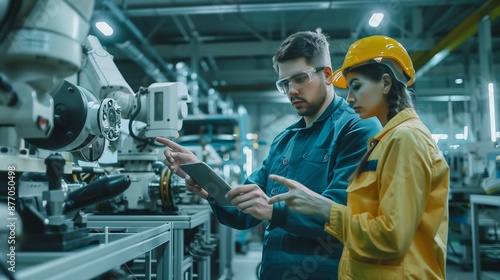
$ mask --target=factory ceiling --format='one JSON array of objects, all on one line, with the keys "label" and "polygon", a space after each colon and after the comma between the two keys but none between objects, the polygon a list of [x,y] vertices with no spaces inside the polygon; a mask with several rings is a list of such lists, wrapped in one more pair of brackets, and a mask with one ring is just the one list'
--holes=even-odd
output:
[{"label": "factory ceiling", "polygon": [[[223,100],[229,98],[236,104],[286,102],[286,98],[280,95],[273,85],[278,76],[272,67],[272,57],[282,40],[296,31],[320,28],[331,38],[331,53],[334,68],[339,67],[350,44],[360,38],[376,34],[388,35],[401,41],[413,58],[419,78],[415,84],[417,94],[430,98],[465,95],[471,72],[478,73],[479,56],[478,29],[482,20],[489,19],[491,31],[491,58],[494,73],[500,63],[500,0],[351,0],[317,1],[197,0],[97,0],[92,21],[107,19],[115,26],[115,36],[103,38],[97,29],[92,28],[91,33],[99,37],[110,53],[129,84],[135,89],[162,80],[175,81],[181,72],[188,74],[187,81],[194,79],[198,84],[202,95],[208,96],[208,92],[214,93]],[[368,22],[373,12],[383,12],[385,16],[379,27],[369,27]],[[464,84],[454,84],[457,78],[463,78]]]}]

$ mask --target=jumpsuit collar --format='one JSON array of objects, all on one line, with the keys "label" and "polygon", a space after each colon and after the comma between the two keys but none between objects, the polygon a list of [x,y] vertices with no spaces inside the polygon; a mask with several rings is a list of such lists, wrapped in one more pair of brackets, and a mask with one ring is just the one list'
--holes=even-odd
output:
[{"label": "jumpsuit collar", "polygon": [[411,108],[407,108],[397,113],[382,129],[374,138],[369,139],[368,143],[368,147],[372,147],[370,146],[375,145],[371,143],[373,142],[377,142],[381,140],[387,133],[402,123],[407,121],[410,119],[417,118],[418,120],[418,116],[415,110]]}]

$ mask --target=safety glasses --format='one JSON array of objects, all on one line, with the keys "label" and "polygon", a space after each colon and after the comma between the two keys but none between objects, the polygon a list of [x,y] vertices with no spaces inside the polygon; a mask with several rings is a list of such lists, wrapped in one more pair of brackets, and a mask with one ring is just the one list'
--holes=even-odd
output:
[{"label": "safety glasses", "polygon": [[301,89],[310,83],[316,77],[315,73],[321,71],[326,67],[315,67],[317,68],[312,68],[293,75],[288,77],[282,78],[276,82],[276,86],[279,91],[284,94],[287,94],[289,90],[291,85],[297,90]]}]

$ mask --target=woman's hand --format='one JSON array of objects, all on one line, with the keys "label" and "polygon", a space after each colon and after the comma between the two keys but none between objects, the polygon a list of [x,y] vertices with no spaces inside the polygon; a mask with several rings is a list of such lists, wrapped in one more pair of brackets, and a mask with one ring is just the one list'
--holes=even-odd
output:
[{"label": "woman's hand", "polygon": [[268,203],[272,204],[280,201],[284,201],[288,207],[292,210],[303,214],[319,216],[324,218],[328,222],[330,214],[330,208],[335,203],[331,200],[309,189],[300,183],[294,180],[288,179],[284,177],[276,175],[270,175],[270,179],[279,183],[280,183],[289,189],[289,191],[285,193],[274,196],[269,199]]}]

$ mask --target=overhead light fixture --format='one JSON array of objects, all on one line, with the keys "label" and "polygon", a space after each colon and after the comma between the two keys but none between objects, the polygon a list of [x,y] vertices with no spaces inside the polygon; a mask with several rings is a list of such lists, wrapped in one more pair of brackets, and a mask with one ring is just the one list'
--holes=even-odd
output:
[{"label": "overhead light fixture", "polygon": [[372,27],[378,27],[383,19],[384,18],[384,14],[382,13],[373,13],[369,21],[369,25]]},{"label": "overhead light fixture", "polygon": [[460,85],[458,84],[463,84],[463,79],[459,78],[455,79],[455,84]]},{"label": "overhead light fixture", "polygon": [[455,134],[455,139],[463,140],[467,140],[468,136],[468,126],[464,126],[464,131],[463,133]]},{"label": "overhead light fixture", "polygon": [[492,142],[496,142],[497,137],[496,136],[496,123],[495,104],[495,99],[493,83],[489,83],[488,86],[489,105],[490,115],[490,122],[491,140]]},{"label": "overhead light fixture", "polygon": [[444,140],[448,139],[448,135],[446,134],[431,134],[432,137],[436,144],[440,141],[438,140]]},{"label": "overhead light fixture", "polygon": [[98,30],[101,31],[102,34],[106,36],[111,36],[113,33],[114,32],[113,29],[107,22],[103,21],[99,21],[98,23],[97,21],[95,25]]},{"label": "overhead light fixture", "polygon": [[250,176],[251,172],[252,174],[253,158],[253,150],[246,146],[244,147],[243,148],[243,152],[246,157],[245,161],[245,165],[244,170],[245,168],[245,173],[246,177]]}]

